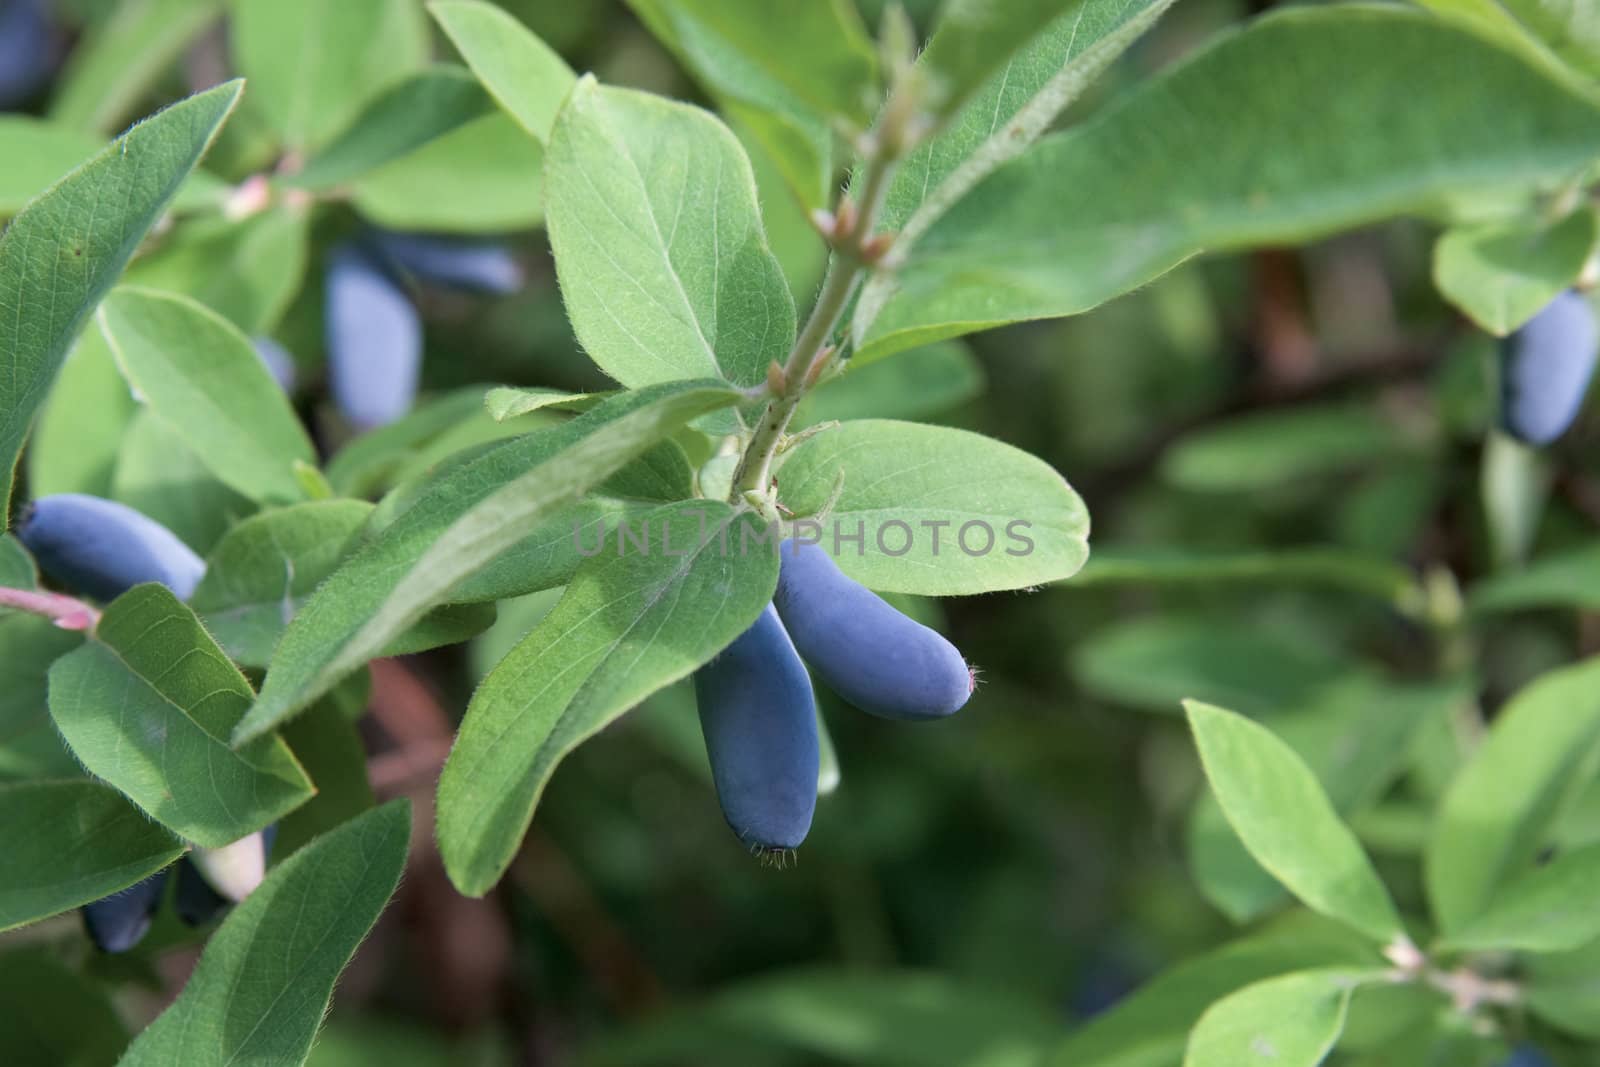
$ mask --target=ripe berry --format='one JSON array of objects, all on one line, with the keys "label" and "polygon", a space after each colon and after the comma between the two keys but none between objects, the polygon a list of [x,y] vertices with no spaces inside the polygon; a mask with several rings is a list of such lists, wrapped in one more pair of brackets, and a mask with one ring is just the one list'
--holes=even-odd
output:
[{"label": "ripe berry", "polygon": [[162,870],[119,892],[86,905],[81,910],[86,931],[98,950],[109,953],[125,952],[137,945],[149,930],[154,916],[159,907],[169,872]]},{"label": "ripe berry", "polygon": [[774,852],[798,847],[809,829],[816,805],[819,749],[814,696],[809,676],[774,609],[769,605],[749,629],[694,675],[699,715],[719,801],[730,828],[752,849]]},{"label": "ripe berry", "polygon": [[365,248],[347,243],[336,248],[330,258],[325,281],[325,327],[332,393],[338,408],[353,425],[363,430],[393,422],[410,411],[418,386],[423,345],[421,321],[407,293]]},{"label": "ripe berry", "polygon": [[160,581],[180,599],[188,599],[205,571],[204,562],[168,529],[124,504],[82,494],[60,494],[37,499],[26,509],[15,532],[48,576],[68,590],[108,602],[137,584]]},{"label": "ripe berry", "polygon": [[524,273],[516,259],[502,246],[493,242],[471,241],[389,231],[376,234],[373,238],[374,245],[403,269],[423,281],[451,288],[501,295],[517,292],[524,283]]},{"label": "ripe berry", "polygon": [[822,548],[789,540],[781,546],[781,569],[774,604],[803,659],[826,685],[848,702],[865,711],[891,719],[914,720],[947,716],[965,704],[973,689],[972,673],[960,653],[941,635],[907,617],[865,587],[846,576]]},{"label": "ripe berry", "polygon": [[1507,432],[1532,445],[1546,445],[1564,433],[1579,413],[1600,352],[1600,332],[1590,305],[1580,294],[1570,290],[1560,295],[1502,343],[1502,425]]}]

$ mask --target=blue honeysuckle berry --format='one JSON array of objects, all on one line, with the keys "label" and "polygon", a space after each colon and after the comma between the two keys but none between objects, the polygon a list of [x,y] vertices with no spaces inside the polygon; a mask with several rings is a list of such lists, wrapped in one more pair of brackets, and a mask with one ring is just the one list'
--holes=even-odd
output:
[{"label": "blue honeysuckle berry", "polygon": [[846,576],[822,547],[788,540],[781,546],[780,576],[773,604],[804,661],[826,685],[846,701],[867,712],[891,719],[918,720],[949,716],[965,704],[974,687],[972,672],[958,650],[939,633],[909,618],[868,589]]},{"label": "blue honeysuckle berry", "polygon": [[337,407],[356,428],[364,430],[391,423],[409,412],[418,390],[423,346],[422,324],[409,295],[372,252],[354,242],[336,246],[330,257],[325,278],[325,327],[332,393]]},{"label": "blue honeysuckle berry", "polygon": [[44,0],[0,0],[0,111],[12,110],[26,103],[45,87],[55,70],[61,54],[60,43],[50,23]]},{"label": "blue honeysuckle berry", "polygon": [[809,676],[774,609],[769,605],[746,632],[695,674],[695,690],[701,726],[719,800],[725,818],[740,840],[755,851],[778,852],[798,847],[809,830],[816,805],[819,749],[814,696]]},{"label": "blue honeysuckle berry", "polygon": [[520,264],[503,245],[492,242],[381,230],[371,237],[372,244],[407,272],[424,282],[474,292],[504,295],[519,291],[525,282],[525,274]]},{"label": "blue honeysuckle berry", "polygon": [[59,494],[35,499],[25,510],[15,531],[22,544],[30,551],[46,575],[70,591],[108,602],[137,584],[160,581],[180,599],[187,600],[205,572],[205,562],[166,527],[123,504],[84,494]]},{"label": "blue honeysuckle berry", "polygon": [[178,863],[176,876],[177,882],[174,906],[181,921],[190,926],[203,926],[229,906],[231,902],[216,892],[187,859]]},{"label": "blue honeysuckle berry", "polygon": [[148,931],[159,907],[169,873],[164,869],[125,889],[84,906],[81,910],[85,929],[91,940],[100,951],[110,953],[126,952],[136,946]]},{"label": "blue honeysuckle berry", "polygon": [[1532,319],[1502,342],[1502,426],[1508,433],[1529,444],[1545,446],[1564,434],[1580,410],[1600,353],[1600,332],[1591,306],[1581,295],[1569,289],[1554,299]]},{"label": "blue honeysuckle berry", "polygon": [[1554,1067],[1553,1062],[1538,1049],[1530,1045],[1520,1045],[1502,1065],[1502,1067]]}]

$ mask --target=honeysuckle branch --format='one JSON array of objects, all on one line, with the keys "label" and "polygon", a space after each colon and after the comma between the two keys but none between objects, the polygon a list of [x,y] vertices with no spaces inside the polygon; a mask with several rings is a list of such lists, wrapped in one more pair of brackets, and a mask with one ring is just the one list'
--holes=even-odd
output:
[{"label": "honeysuckle branch", "polygon": [[49,619],[57,626],[63,629],[77,631],[90,631],[99,623],[100,611],[76,599],[56,593],[0,587],[0,608],[22,611]]},{"label": "honeysuckle branch", "polygon": [[773,397],[762,414],[733,478],[731,503],[747,502],[770,515],[772,467],[799,403],[829,367],[837,353],[830,342],[859,285],[889,251],[891,236],[872,232],[896,166],[921,134],[913,92],[893,92],[880,128],[862,139],[866,163],[856,200],[845,194],[835,212],[819,212],[813,219],[834,250],[821,291],[783,366],[770,368],[766,392]]},{"label": "honeysuckle branch", "polygon": [[1515,982],[1487,977],[1465,965],[1449,970],[1436,966],[1427,954],[1403,935],[1386,947],[1383,954],[1395,968],[1393,976],[1396,981],[1424,984],[1449,997],[1454,1008],[1463,1015],[1474,1015],[1484,1006],[1511,1007],[1521,1002],[1522,990]]}]

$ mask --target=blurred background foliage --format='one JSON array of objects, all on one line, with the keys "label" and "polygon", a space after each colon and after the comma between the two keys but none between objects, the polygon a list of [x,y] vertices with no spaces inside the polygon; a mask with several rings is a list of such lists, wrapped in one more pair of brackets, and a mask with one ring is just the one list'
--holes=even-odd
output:
[{"label": "blurred background foliage", "polygon": [[[455,895],[427,843],[433,783],[454,722],[480,676],[554,601],[548,593],[503,606],[498,623],[471,644],[377,665],[358,752],[321,755],[365,766],[375,792],[415,798],[419,836],[401,892],[345,977],[311,1062],[319,1067],[536,1064],[1027,1064],[1064,1033],[1170,965],[1236,937],[1241,923],[1271,923],[1287,898],[1238,867],[1248,863],[1208,802],[1178,699],[1199,696],[1263,718],[1304,751],[1402,761],[1403,784],[1356,782],[1339,798],[1408,910],[1419,910],[1418,845],[1453,752],[1448,717],[1418,713],[1395,735],[1395,700],[1448,701],[1429,680],[1449,657],[1474,656],[1488,707],[1538,673],[1600,647],[1595,616],[1544,608],[1537,589],[1502,589],[1444,631],[1424,618],[1497,565],[1479,485],[1491,406],[1491,343],[1445,306],[1430,283],[1431,228],[1407,221],[1303,247],[1203,259],[1083,317],[1003,329],[890,360],[811,403],[808,419],[865,413],[920,418],[990,434],[1045,458],[1086,497],[1097,556],[1079,579],[1050,589],[919,605],[983,671],[977,696],[952,720],[907,729],[825,703],[842,773],[793,869],[758,867],[721,825],[687,687],[668,689],[564,764],[509,879],[483,902]],[[435,398],[481,383],[606,389],[567,327],[539,219],[538,148],[495,113],[363,180],[316,220],[306,249],[290,249],[275,334],[303,364],[300,402],[328,448],[340,439],[321,398],[321,286],[301,283],[325,250],[359,224],[498,235],[527,267],[528,285],[505,299],[422,291],[427,333],[424,391]],[[53,38],[64,67],[13,104],[19,115],[49,116],[83,142],[232,72],[219,4],[60,0]],[[161,519],[204,552],[234,512],[227,494],[82,358],[74,361],[106,435],[69,453],[103,469],[106,490]],[[502,4],[570,61],[610,82],[705,102],[676,63],[616,0],[507,0]],[[1536,556],[1584,545],[1600,515],[1600,419],[1592,411],[1554,449]],[[1068,123],[1252,12],[1233,0],[1183,0],[1065,118]],[[89,974],[110,979],[125,1017],[148,1018],[192,965],[198,940],[167,917],[137,954],[81,960]],[[270,214],[252,244],[219,218],[214,241],[143,256],[132,274],[187,286],[272,262]],[[47,981],[83,984],[38,949],[70,941],[74,918],[0,938],[0,1017],[23,1018]],[[802,303],[820,280],[823,247],[752,142],[768,230]],[[249,93],[205,165],[220,182],[239,183],[274,163],[275,145]],[[414,468],[515,427],[473,413],[415,453]],[[63,170],[43,150],[0,162],[0,199]],[[1562,838],[1600,840],[1600,793],[1578,806]],[[1174,548],[1234,561],[1192,575]],[[1418,573],[1434,602],[1396,603]],[[907,10],[925,29],[937,4],[912,0]]]}]

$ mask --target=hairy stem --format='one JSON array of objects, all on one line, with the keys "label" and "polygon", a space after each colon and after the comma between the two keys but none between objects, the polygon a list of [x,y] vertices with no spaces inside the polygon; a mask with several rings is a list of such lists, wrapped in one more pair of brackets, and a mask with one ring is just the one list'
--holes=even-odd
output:
[{"label": "hairy stem", "polygon": [[750,493],[765,494],[771,483],[773,462],[798,406],[834,354],[828,344],[856,289],[878,258],[867,246],[896,162],[904,153],[898,144],[893,151],[880,144],[879,149],[870,157],[861,187],[861,203],[853,213],[853,224],[844,204],[835,218],[839,223],[831,236],[835,254],[830,263],[819,296],[782,369],[781,389],[763,412],[734,476],[731,500],[736,503]]}]

